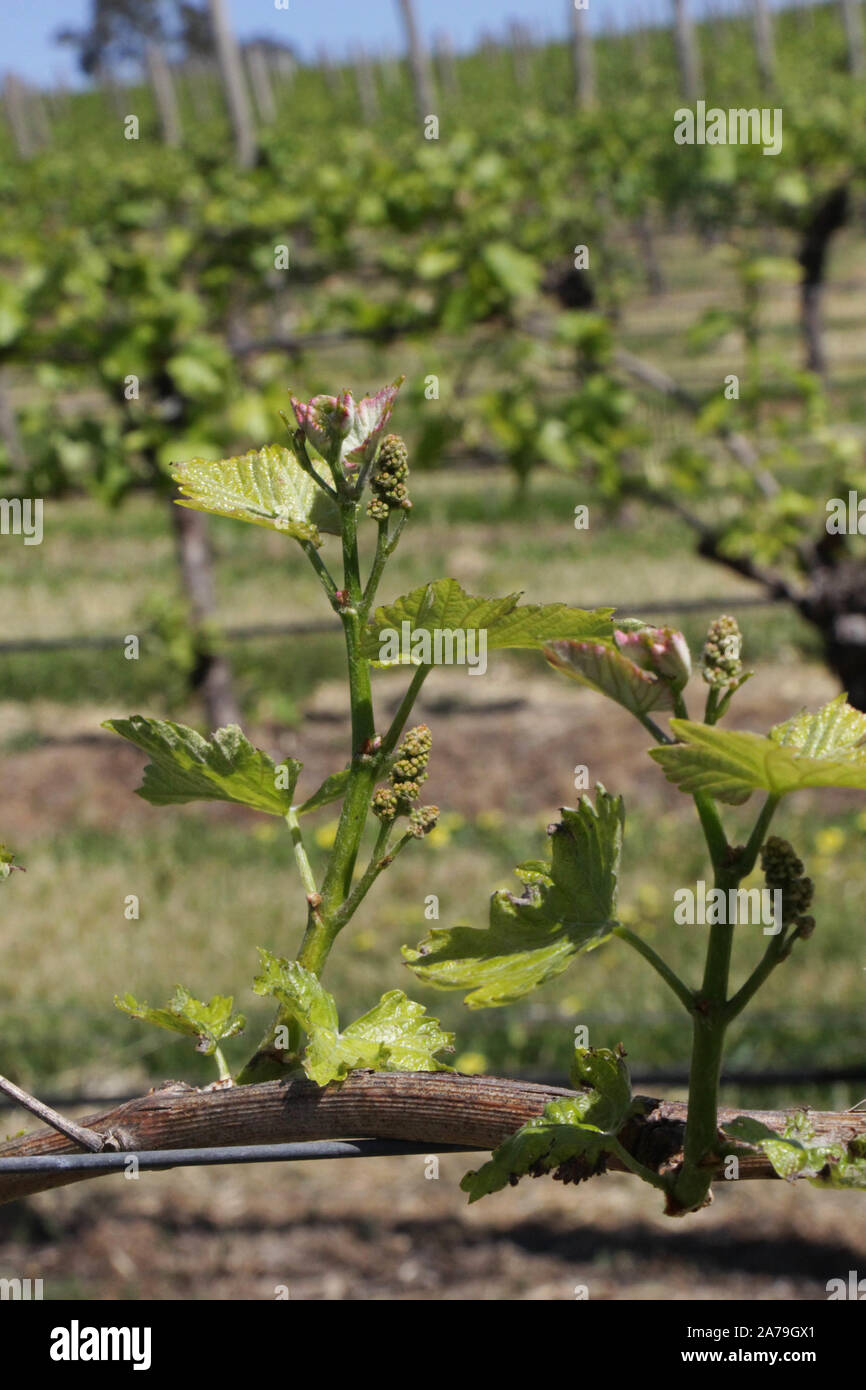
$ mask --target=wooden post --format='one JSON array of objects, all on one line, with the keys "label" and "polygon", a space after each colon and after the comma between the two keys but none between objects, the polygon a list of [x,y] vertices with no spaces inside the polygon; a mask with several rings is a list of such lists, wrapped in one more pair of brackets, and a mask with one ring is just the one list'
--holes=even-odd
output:
[{"label": "wooden post", "polygon": [[284,51],[280,51],[276,53],[275,65],[280,83],[286,86],[290,85],[294,78],[295,72],[295,64],[290,53]]},{"label": "wooden post", "polygon": [[276,118],[276,107],[266,55],[260,46],[254,45],[247,52],[247,65],[257,110],[261,121],[266,125],[272,124]]},{"label": "wooden post", "polygon": [[250,168],[256,160],[256,143],[254,127],[239,49],[230,26],[225,0],[208,0],[210,18],[223,86],[229,109],[231,123],[234,131],[237,161],[241,168]]},{"label": "wooden post", "polygon": [[[183,588],[189,607],[190,622],[198,629],[212,621],[216,608],[213,556],[210,544],[207,519],[204,513],[171,504],[171,517],[174,529]],[[231,669],[225,655],[204,650],[200,655],[197,666],[192,675],[192,684],[204,703],[207,722],[213,730],[241,722],[240,712],[234,693]]]},{"label": "wooden post", "polygon": [[689,13],[687,0],[673,0],[675,39],[681,86],[683,93],[688,101],[695,101],[699,94],[702,82],[700,57],[695,30]]},{"label": "wooden post", "polygon": [[178,147],[182,141],[179,110],[172,76],[162,47],[154,43],[148,43],[146,51],[146,63],[150,82],[158,114],[164,142],[168,147]]},{"label": "wooden post", "polygon": [[864,54],[864,37],[862,13],[859,0],[841,0],[843,20],[845,29],[848,52],[848,65],[850,74],[858,78],[863,77],[866,70],[866,54]]},{"label": "wooden post", "polygon": [[510,26],[511,54],[515,84],[517,88],[523,90],[529,87],[531,80],[529,37],[523,24],[515,21]]},{"label": "wooden post", "polygon": [[595,77],[592,38],[589,30],[588,9],[577,4],[577,0],[569,0],[569,9],[571,17],[572,50],[573,58],[575,101],[579,109],[587,110],[595,105]]},{"label": "wooden post", "polygon": [[449,34],[445,31],[441,31],[436,37],[434,49],[435,65],[440,87],[450,99],[459,96],[459,87],[456,70],[454,51]]},{"label": "wooden post", "polygon": [[186,64],[184,69],[185,85],[195,121],[204,124],[213,117],[213,104],[211,98],[211,72],[208,64],[199,59],[193,59]]},{"label": "wooden post", "polygon": [[435,109],[435,94],[427,55],[415,17],[413,0],[398,0],[406,34],[410,65],[417,112],[423,122]]},{"label": "wooden post", "polygon": [[5,108],[19,157],[26,160],[32,158],[36,151],[37,144],[31,128],[23,85],[13,73],[6,73],[3,90]]},{"label": "wooden post", "polygon": [[775,81],[775,52],[772,17],[767,0],[752,0],[754,33],[757,62],[762,84],[767,88],[773,88]]},{"label": "wooden post", "polygon": [[355,65],[355,71],[360,104],[363,120],[370,126],[378,120],[380,113],[379,101],[373,68],[368,55],[364,49],[360,49],[357,54]]}]

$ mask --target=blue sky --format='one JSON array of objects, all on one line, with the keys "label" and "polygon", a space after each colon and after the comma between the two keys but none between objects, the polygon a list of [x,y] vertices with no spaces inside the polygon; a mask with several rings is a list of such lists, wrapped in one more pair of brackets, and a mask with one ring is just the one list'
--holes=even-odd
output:
[{"label": "blue sky", "polygon": [[[268,34],[287,38],[305,58],[314,59],[321,45],[335,45],[335,58],[347,58],[354,46],[362,45],[371,51],[402,51],[403,43],[397,0],[289,0],[289,10],[276,10],[274,0],[227,0],[236,31],[240,37]],[[90,0],[0,0],[0,68],[49,86],[60,77],[67,83],[78,81],[74,55],[53,41],[58,28],[83,28],[90,12]],[[565,33],[568,0],[414,0],[419,20],[429,39],[438,31],[447,31],[457,48],[471,47],[485,30],[502,35],[511,19],[521,21],[541,37]],[[588,0],[592,27],[623,26],[638,15],[659,22],[670,14],[670,0]],[[693,11],[737,9],[748,0],[693,0]]]}]

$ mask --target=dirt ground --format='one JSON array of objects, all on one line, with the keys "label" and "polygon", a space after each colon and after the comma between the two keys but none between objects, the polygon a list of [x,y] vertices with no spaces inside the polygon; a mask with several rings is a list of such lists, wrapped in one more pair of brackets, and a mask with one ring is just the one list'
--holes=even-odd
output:
[{"label": "dirt ground", "polygon": [[[861,1193],[828,1194],[779,1182],[723,1185],[708,1211],[678,1222],[662,1216],[660,1198],[628,1177],[613,1174],[577,1189],[538,1179],[470,1207],[457,1185],[470,1160],[451,1154],[441,1158],[438,1180],[426,1177],[423,1157],[240,1167],[104,1178],[0,1208],[0,1277],[43,1278],[47,1298],[233,1300],[289,1298],[328,1300],[649,1300],[813,1300],[826,1298],[827,1280],[866,1270],[866,1210]],[[516,809],[573,801],[572,767],[581,761],[612,790],[677,799],[644,754],[646,735],[591,694],[511,670],[484,681],[484,704],[473,706],[472,682],[433,681],[418,714],[434,728],[439,768],[461,768],[460,779],[445,784],[431,775],[430,794],[468,815],[491,803]],[[133,749],[107,737],[93,738],[101,712],[90,709],[66,718],[64,740],[5,756],[5,825],[18,844],[75,820],[96,826],[132,825],[153,811],[132,794],[141,760]],[[779,668],[763,670],[741,693],[736,723],[762,730],[805,703],[813,707],[836,692],[824,670]],[[302,731],[276,738],[262,730],[258,742],[304,758],[311,786],[332,767],[347,732],[339,700],[323,688]],[[215,807],[214,815],[244,816],[232,807]]]},{"label": "dirt ground", "polygon": [[[552,679],[540,658],[538,673],[526,673],[499,661],[477,684],[463,674],[437,671],[423,690],[412,719],[429,723],[435,742],[424,798],[470,817],[492,805],[519,814],[537,814],[539,808],[574,804],[574,766],[585,763],[590,779],[631,800],[678,806],[682,795],[662,779],[655,764],[646,755],[650,737],[624,711],[619,715],[606,699],[563,679]],[[133,794],[145,759],[135,748],[100,728],[100,721],[117,713],[85,705],[72,710],[34,701],[24,713],[20,705],[0,705],[0,729],[7,738],[26,727],[31,731],[63,729],[25,751],[4,753],[4,826],[7,839],[19,845],[70,824],[107,829],[130,828],[158,813]],[[304,795],[345,760],[349,731],[344,687],[325,684],[315,693],[299,730],[250,730],[251,739],[275,755],[296,757],[305,764],[299,791]],[[765,666],[742,690],[726,725],[763,732],[804,706],[814,709],[838,693],[838,687],[823,666]],[[379,715],[391,717],[406,681],[382,686]],[[248,820],[256,814],[227,804],[207,807],[215,819]]]},{"label": "dirt ground", "polygon": [[866,1220],[861,1193],[828,1194],[782,1182],[726,1184],[707,1211],[681,1221],[662,1217],[660,1196],[625,1176],[611,1174],[575,1190],[547,1179],[531,1180],[470,1207],[457,1185],[469,1159],[452,1153],[439,1159],[439,1179],[427,1178],[425,1157],[345,1160],[143,1174],[135,1181],[115,1176],[34,1197],[25,1204],[0,1208],[0,1275],[44,1279],[45,1298],[184,1300],[466,1300],[824,1300],[828,1280],[866,1269]]}]

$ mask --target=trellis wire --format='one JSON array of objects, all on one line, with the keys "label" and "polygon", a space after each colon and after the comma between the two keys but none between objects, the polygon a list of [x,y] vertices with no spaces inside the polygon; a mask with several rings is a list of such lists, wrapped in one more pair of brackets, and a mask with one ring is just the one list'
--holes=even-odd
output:
[{"label": "trellis wire", "polygon": [[137,1170],[156,1171],[180,1167],[209,1166],[330,1159],[485,1152],[472,1146],[443,1144],[420,1146],[407,1141],[360,1140],[356,1141],[316,1141],[297,1143],[159,1150],[127,1151],[92,1154],[71,1154],[0,1158],[0,1173],[67,1172],[90,1171],[101,1172],[128,1171],[132,1159]]}]

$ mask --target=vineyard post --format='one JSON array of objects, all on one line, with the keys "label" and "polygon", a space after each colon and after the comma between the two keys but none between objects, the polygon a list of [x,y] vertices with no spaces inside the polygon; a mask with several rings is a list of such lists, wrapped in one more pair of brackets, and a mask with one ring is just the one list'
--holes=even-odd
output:
[{"label": "vineyard post", "polygon": [[36,142],[32,135],[23,84],[13,73],[7,73],[4,83],[4,102],[8,119],[12,132],[17,152],[21,159],[28,160],[36,153]]},{"label": "vineyard post", "polygon": [[448,31],[442,31],[436,36],[434,52],[436,70],[440,85],[447,95],[452,98],[458,97],[459,93],[453,46]]},{"label": "vineyard post", "polygon": [[586,110],[594,106],[596,98],[594,60],[587,10],[577,5],[574,0],[569,0],[569,9],[571,16],[571,32],[576,104],[579,109]]},{"label": "vineyard post", "polygon": [[146,65],[165,145],[169,147],[177,147],[181,144],[182,136],[180,117],[173,79],[162,47],[155,43],[148,43],[146,50]]},{"label": "vineyard post", "polygon": [[776,67],[773,22],[767,0],[752,0],[754,36],[757,62],[761,81],[766,88],[774,87]]},{"label": "vineyard post", "polygon": [[183,68],[184,84],[196,123],[205,123],[210,120],[213,114],[212,93],[212,73],[208,64],[200,59],[192,59]]},{"label": "vineyard post", "polygon": [[241,168],[249,168],[254,164],[256,156],[256,143],[253,120],[238,46],[230,26],[225,0],[208,0],[210,18],[223,86],[228,105],[235,141],[237,161]]},{"label": "vineyard post", "polygon": [[848,55],[848,66],[850,74],[857,78],[863,77],[866,72],[866,50],[864,50],[864,35],[862,14],[859,0],[841,0],[843,22],[845,30]]},{"label": "vineyard post", "polygon": [[276,56],[275,68],[279,78],[280,83],[287,87],[292,83],[295,73],[295,64],[290,54],[286,52],[278,52]]},{"label": "vineyard post", "polygon": [[259,118],[264,125],[272,125],[276,118],[276,105],[266,56],[260,45],[253,45],[247,52],[247,68]]},{"label": "vineyard post", "polygon": [[340,94],[340,76],[332,61],[330,52],[327,46],[323,44],[318,47],[317,54],[317,60],[321,75],[332,98],[338,98]]},{"label": "vineyard post", "polygon": [[[200,512],[172,506],[171,510],[184,593],[188,600],[190,620],[197,630],[213,619],[216,606],[212,557],[206,516]],[[209,651],[201,656],[193,678],[204,703],[208,723],[212,730],[241,722],[241,715],[234,693],[231,669],[225,656],[218,652]]]},{"label": "vineyard post", "polygon": [[681,86],[686,99],[691,102],[697,99],[702,80],[700,56],[696,34],[688,7],[688,0],[673,0],[675,39]]},{"label": "vineyard post", "polygon": [[417,112],[422,122],[434,112],[435,100],[433,82],[428,58],[414,12],[413,0],[399,0],[400,8],[406,36],[412,80]]},{"label": "vineyard post", "polygon": [[526,29],[520,22],[512,21],[509,31],[513,71],[516,86],[523,91],[530,85],[530,71],[529,50]]},{"label": "vineyard post", "polygon": [[358,94],[362,116],[366,124],[372,124],[377,120],[380,114],[380,108],[374,73],[369,56],[363,48],[358,50],[355,63],[355,68]]}]

